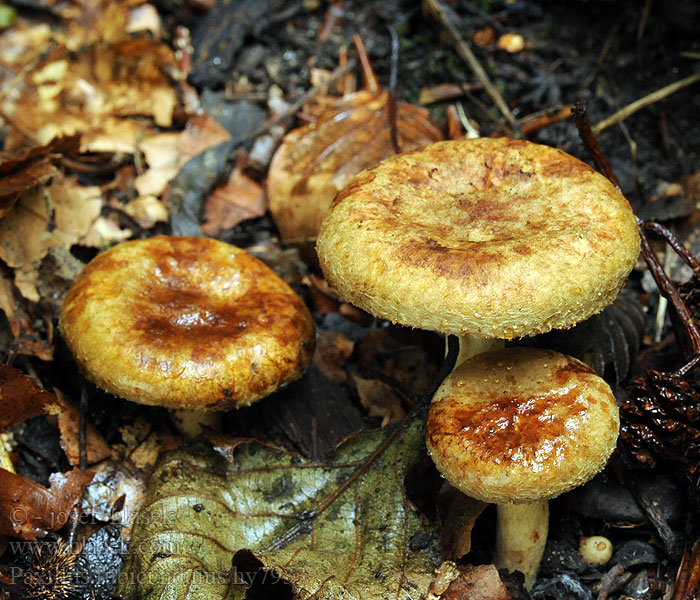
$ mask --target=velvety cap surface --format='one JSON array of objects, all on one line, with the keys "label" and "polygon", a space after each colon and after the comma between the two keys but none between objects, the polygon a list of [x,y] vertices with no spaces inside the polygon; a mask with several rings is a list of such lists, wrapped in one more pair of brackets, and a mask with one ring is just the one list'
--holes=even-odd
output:
[{"label": "velvety cap surface", "polygon": [[555,497],[585,482],[603,468],[615,447],[619,429],[618,407],[609,386],[583,362],[553,351],[530,348],[510,348],[480,354],[459,365],[442,384],[432,401],[427,422],[426,446],[434,462],[450,483],[471,497],[487,502],[525,502]]},{"label": "velvety cap surface", "polygon": [[349,301],[375,315],[405,325],[455,334],[511,339],[571,326],[598,312],[614,300],[635,263],[640,249],[636,221],[628,202],[607,179],[581,161],[557,149],[520,140],[480,139],[435,143],[420,150],[398,155],[357,176],[337,197],[322,224],[317,245],[320,264],[331,285]]},{"label": "velvety cap surface", "polygon": [[239,248],[208,238],[159,236],[148,239],[124,242],[98,255],[88,264],[65,298],[59,323],[60,329],[74,356],[88,378],[107,391],[136,402],[178,408],[225,409],[248,404],[266,396],[283,383],[299,378],[311,359],[315,343],[313,322],[307,308],[293,290],[262,262]]}]

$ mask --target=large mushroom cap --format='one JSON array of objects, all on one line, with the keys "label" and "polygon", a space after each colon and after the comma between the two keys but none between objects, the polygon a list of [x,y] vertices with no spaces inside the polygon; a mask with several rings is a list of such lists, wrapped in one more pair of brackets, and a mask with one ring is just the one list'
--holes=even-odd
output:
[{"label": "large mushroom cap", "polygon": [[398,155],[357,176],[336,198],[321,227],[317,247],[321,267],[331,284],[348,300],[371,313],[405,325],[461,335],[501,338],[520,337],[571,326],[598,312],[615,299],[635,262],[640,248],[636,220],[627,201],[608,180],[581,161],[557,149],[524,141],[485,138],[432,144],[420,150]]},{"label": "large mushroom cap", "polygon": [[88,264],[65,298],[59,323],[64,339],[88,378],[107,391],[136,402],[173,408],[206,409],[226,409],[249,404],[266,396],[283,383],[299,378],[311,359],[314,346],[314,326],[308,310],[293,290],[262,262],[239,248],[208,238],[158,236],[152,238],[121,243],[100,254]]},{"label": "large mushroom cap", "polygon": [[480,354],[460,364],[439,388],[432,402],[427,422],[426,444],[434,462],[450,483],[468,495],[486,502],[527,502],[555,497],[585,482],[602,469],[615,447],[619,428],[618,408],[609,386],[584,363],[554,351],[529,348],[510,348]]}]

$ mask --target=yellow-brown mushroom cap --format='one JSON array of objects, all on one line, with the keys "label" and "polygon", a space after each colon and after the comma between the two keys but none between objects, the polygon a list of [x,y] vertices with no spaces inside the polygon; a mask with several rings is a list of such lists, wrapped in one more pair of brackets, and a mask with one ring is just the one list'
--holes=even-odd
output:
[{"label": "yellow-brown mushroom cap", "polygon": [[529,348],[509,348],[480,354],[459,365],[442,384],[433,399],[427,421],[426,445],[438,469],[451,484],[470,496],[486,502],[527,502],[555,497],[585,482],[603,468],[615,447],[619,429],[618,407],[609,386],[583,362],[554,351]]},{"label": "yellow-brown mushroom cap", "polygon": [[398,155],[361,174],[339,193],[321,227],[317,244],[320,265],[329,281],[347,300],[375,315],[409,326],[462,335],[509,339],[569,327],[600,311],[615,299],[640,253],[636,219],[627,201],[607,179],[584,163],[557,149],[520,140],[485,139],[439,142],[416,151]]},{"label": "yellow-brown mushroom cap", "polygon": [[135,402],[176,408],[221,410],[246,405],[270,394],[282,384],[299,378],[311,359],[315,343],[313,322],[307,308],[293,290],[269,268],[246,251],[210,238],[159,236],[147,239],[123,242],[98,255],[86,267],[65,297],[59,323],[63,337],[88,379],[109,392]]}]

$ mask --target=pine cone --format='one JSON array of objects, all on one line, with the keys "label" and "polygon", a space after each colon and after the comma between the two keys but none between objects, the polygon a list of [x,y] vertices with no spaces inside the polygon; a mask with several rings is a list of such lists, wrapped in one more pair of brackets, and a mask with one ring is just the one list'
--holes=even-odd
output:
[{"label": "pine cone", "polygon": [[621,407],[622,426],[621,431],[622,444],[641,462],[653,466],[661,462],[682,465],[686,475],[700,494],[700,484],[697,479],[700,472],[700,383],[671,373],[648,371],[646,377],[636,379],[627,389],[629,397]]}]

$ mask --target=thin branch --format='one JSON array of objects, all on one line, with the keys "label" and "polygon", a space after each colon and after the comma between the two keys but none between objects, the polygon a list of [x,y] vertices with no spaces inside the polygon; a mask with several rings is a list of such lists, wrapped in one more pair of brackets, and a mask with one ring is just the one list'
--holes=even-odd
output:
[{"label": "thin branch", "polygon": [[389,30],[391,37],[391,65],[389,89],[388,88],[389,97],[387,107],[390,126],[391,140],[394,151],[398,154],[400,150],[398,138],[397,117],[397,96],[398,74],[399,46],[399,39],[395,29],[390,25]]},{"label": "thin branch", "polygon": [[485,90],[503,116],[512,128],[517,132],[520,130],[516,119],[500,93],[493,84],[466,41],[462,37],[457,29],[447,14],[446,10],[441,4],[439,0],[425,0],[425,4],[435,17],[447,31],[455,43],[456,49],[461,58],[465,61],[473,73],[484,87]]},{"label": "thin branch", "polygon": [[579,134],[587,151],[593,160],[598,169],[615,187],[622,194],[622,190],[616,176],[599,147],[594,133],[591,127],[587,112],[586,105],[581,101],[577,101],[572,108],[572,111]]},{"label": "thin branch", "polygon": [[688,86],[700,81],[700,73],[695,74],[673,83],[647,95],[633,102],[597,124],[592,128],[593,132],[597,135],[607,128],[624,120],[631,115],[639,110],[657,102],[678,91]]}]

